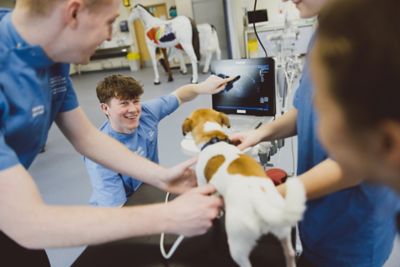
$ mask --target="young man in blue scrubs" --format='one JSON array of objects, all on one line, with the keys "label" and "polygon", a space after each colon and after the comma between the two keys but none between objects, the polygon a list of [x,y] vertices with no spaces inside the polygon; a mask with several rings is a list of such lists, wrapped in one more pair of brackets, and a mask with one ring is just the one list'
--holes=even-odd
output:
[{"label": "young man in blue scrubs", "polygon": [[[98,84],[96,90],[102,111],[107,116],[107,121],[100,127],[100,131],[116,139],[133,152],[154,162],[158,163],[158,150],[157,146],[158,132],[158,126],[161,120],[175,111],[180,105],[193,99],[200,94],[213,94],[218,92],[224,88],[220,86],[225,80],[217,76],[211,76],[205,81],[199,84],[190,84],[180,87],[171,94],[143,102],[139,101],[143,91],[142,85],[132,77],[120,75],[112,75],[107,77]],[[117,206],[121,206],[126,202],[128,197],[136,191],[143,182],[133,177],[122,174],[109,169],[89,159],[85,158],[85,164],[91,180],[92,188],[92,194],[90,200],[90,205],[112,207]]]},{"label": "young man in blue scrubs", "polygon": [[[69,75],[69,67],[65,62],[84,64],[88,62],[97,47],[105,40],[111,39],[112,25],[118,14],[121,0],[68,0],[58,1],[36,0],[17,0],[15,9],[11,12],[2,11],[0,21],[0,227],[1,266],[26,266],[23,262],[28,261],[30,266],[46,266],[46,256],[43,250],[30,258],[28,249],[36,249],[94,244],[133,236],[154,234],[163,232],[181,234],[188,236],[204,233],[212,224],[212,220],[218,215],[222,202],[219,198],[210,195],[216,190],[211,186],[189,189],[195,185],[195,176],[188,166],[194,162],[189,161],[168,169],[162,167],[133,153],[115,140],[97,130],[89,121],[79,106]],[[143,181],[161,189],[177,193],[187,192],[168,204],[158,204],[125,208],[98,208],[83,206],[51,206],[44,203],[32,178],[27,170],[45,142],[53,120],[78,152],[95,161],[126,175],[139,178]]]},{"label": "young man in blue scrubs", "polygon": [[[299,266],[332,267],[380,267],[387,261],[391,252],[396,232],[395,222],[387,218],[393,218],[397,204],[397,197],[389,188],[365,183],[361,183],[358,176],[345,176],[340,167],[335,161],[329,158],[327,153],[320,144],[316,132],[316,127],[318,118],[313,106],[314,87],[309,74],[309,64],[307,59],[303,72],[300,83],[295,96],[293,108],[273,122],[266,124],[255,130],[234,135],[232,139],[242,143],[238,146],[242,149],[264,141],[279,139],[297,135],[298,139],[298,164],[297,175],[304,183],[308,197],[307,208],[303,219],[299,225],[299,232],[303,247],[303,253],[299,261]],[[293,0],[302,18],[315,17],[329,0]],[[285,184],[277,188],[285,195]],[[314,46],[311,40],[310,49]]]}]

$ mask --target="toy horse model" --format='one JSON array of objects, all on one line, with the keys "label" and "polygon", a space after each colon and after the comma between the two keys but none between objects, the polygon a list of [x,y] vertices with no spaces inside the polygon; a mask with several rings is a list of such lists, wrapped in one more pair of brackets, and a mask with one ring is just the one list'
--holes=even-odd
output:
[{"label": "toy horse model", "polygon": [[204,66],[203,69],[203,73],[208,73],[212,57],[215,52],[216,56],[216,59],[219,60],[221,59],[221,53],[217,32],[214,26],[210,24],[205,23],[203,24],[198,24],[197,26],[199,34],[200,46],[200,55],[205,58]]},{"label": "toy horse model", "polygon": [[[198,83],[198,73],[197,62],[200,58],[199,35],[194,21],[187,17],[183,16],[179,16],[171,20],[165,21],[155,17],[143,6],[137,3],[132,10],[129,19],[132,23],[135,19],[140,19],[144,25],[145,31],[146,42],[152,62],[155,75],[154,84],[160,84],[159,72],[158,71],[155,51],[157,47],[164,48],[175,47],[185,51],[189,57],[192,65],[192,83]],[[181,65],[181,69],[182,73],[186,69],[182,69],[182,63]],[[180,52],[180,57],[184,57],[181,54]],[[182,58],[180,62],[184,62]]]}]

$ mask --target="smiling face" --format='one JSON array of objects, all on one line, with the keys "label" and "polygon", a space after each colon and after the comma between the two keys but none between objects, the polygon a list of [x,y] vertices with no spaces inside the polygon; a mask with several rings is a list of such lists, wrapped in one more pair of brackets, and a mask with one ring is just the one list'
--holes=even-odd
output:
[{"label": "smiling face", "polygon": [[139,124],[141,113],[141,103],[139,97],[134,99],[125,100],[114,97],[107,103],[102,103],[101,108],[108,118],[110,122],[111,126],[113,130],[120,133],[129,134],[135,131]]},{"label": "smiling face", "polygon": [[128,134],[133,132],[138,127],[141,114],[141,109],[140,96],[143,92],[142,86],[133,77],[122,75],[111,75],[104,78],[96,87],[96,93],[101,105],[101,108],[109,120],[112,127],[116,132],[124,133]]}]

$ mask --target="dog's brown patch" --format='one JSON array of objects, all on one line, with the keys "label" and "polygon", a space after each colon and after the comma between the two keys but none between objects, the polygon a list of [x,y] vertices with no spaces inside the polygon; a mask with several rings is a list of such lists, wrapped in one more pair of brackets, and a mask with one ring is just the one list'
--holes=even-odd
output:
[{"label": "dog's brown patch", "polygon": [[256,162],[253,158],[247,155],[243,154],[241,154],[238,158],[231,162],[227,169],[228,173],[234,175],[234,174],[238,174],[246,176],[266,177],[265,171],[264,171],[263,167]]},{"label": "dog's brown patch", "polygon": [[201,144],[199,143],[207,142],[213,137],[218,137],[221,139],[225,139],[227,136],[221,131],[216,131],[218,130],[208,132],[204,132],[204,127],[205,123],[210,122],[214,122],[219,124],[222,126],[226,125],[229,129],[230,125],[229,118],[223,113],[210,109],[198,109],[191,114],[184,122],[182,125],[182,132],[184,136],[191,131],[196,144]]},{"label": "dog's brown patch", "polygon": [[192,120],[190,118],[186,118],[183,124],[182,125],[182,133],[184,136],[188,133],[192,131]]},{"label": "dog's brown patch", "polygon": [[218,155],[211,157],[207,163],[204,169],[204,174],[206,178],[207,182],[209,182],[213,176],[218,170],[220,167],[225,161],[225,157],[222,155]]}]

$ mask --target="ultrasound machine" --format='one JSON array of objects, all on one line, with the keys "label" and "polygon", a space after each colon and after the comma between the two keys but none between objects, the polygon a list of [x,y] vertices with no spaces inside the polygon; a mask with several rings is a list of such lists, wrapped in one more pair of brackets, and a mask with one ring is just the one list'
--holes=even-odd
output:
[{"label": "ultrasound machine", "polygon": [[224,60],[214,61],[211,66],[211,73],[223,77],[236,77],[232,82],[228,83],[223,91],[212,96],[212,108],[226,114],[230,117],[232,126],[232,131],[238,131],[254,127],[261,122],[265,122],[268,118],[272,118],[276,114],[275,93],[275,66],[273,58],[258,58],[254,59]]},{"label": "ultrasound machine", "polygon": [[[256,58],[250,59],[216,60],[211,65],[211,73],[223,78],[230,77],[236,77],[234,80],[227,84],[224,90],[219,93],[212,96],[212,108],[217,111],[227,114],[231,123],[231,128],[226,129],[227,133],[233,133],[258,128],[261,124],[269,121],[273,119],[276,113],[275,67],[275,61],[271,58]],[[193,155],[199,152],[193,140],[189,135],[181,142],[181,146],[185,154]]]}]

